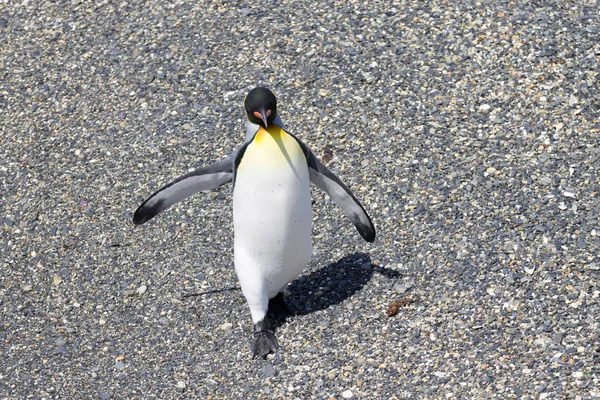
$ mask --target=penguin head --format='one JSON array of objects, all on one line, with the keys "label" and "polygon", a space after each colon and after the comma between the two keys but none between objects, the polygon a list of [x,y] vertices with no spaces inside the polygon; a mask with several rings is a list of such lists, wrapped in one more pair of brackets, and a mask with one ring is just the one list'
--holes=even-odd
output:
[{"label": "penguin head", "polygon": [[268,89],[263,87],[257,87],[250,91],[245,98],[244,102],[248,120],[253,123],[262,126],[266,128],[273,121],[277,114],[277,103],[275,95]]}]

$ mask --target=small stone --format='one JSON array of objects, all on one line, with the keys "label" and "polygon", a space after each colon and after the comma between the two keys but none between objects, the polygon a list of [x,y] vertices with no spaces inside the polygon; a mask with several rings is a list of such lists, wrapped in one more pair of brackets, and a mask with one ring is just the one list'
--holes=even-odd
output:
[{"label": "small stone", "polygon": [[514,284],[515,282],[515,277],[513,273],[512,272],[508,272],[505,277],[507,283],[510,284]]},{"label": "small stone", "polygon": [[143,295],[147,290],[147,286],[145,285],[141,285],[136,291],[137,294],[139,295]]},{"label": "small stone", "polygon": [[563,335],[559,333],[555,334],[554,333],[551,337],[552,343],[556,345],[560,345],[561,344],[563,339]]},{"label": "small stone", "polygon": [[249,15],[251,12],[251,10],[249,8],[245,7],[241,9],[241,13],[244,17]]},{"label": "small stone", "polygon": [[574,95],[572,94],[569,98],[569,99],[568,103],[570,107],[571,106],[575,105],[579,102],[578,98]]},{"label": "small stone", "polygon": [[265,378],[268,378],[274,376],[276,371],[275,370],[275,369],[271,363],[267,363],[263,368],[263,374]]},{"label": "small stone", "polygon": [[329,90],[324,89],[320,89],[318,93],[321,97],[325,97],[330,93]]},{"label": "small stone", "polygon": [[488,104],[483,104],[479,106],[479,111],[486,112],[492,107]]},{"label": "small stone", "polygon": [[156,78],[159,79],[164,79],[166,77],[166,73],[164,71],[160,70],[156,72]]},{"label": "small stone", "polygon": [[539,180],[539,183],[544,186],[550,185],[552,183],[552,179],[548,177],[544,177]]},{"label": "small stone", "polygon": [[404,294],[414,286],[414,283],[412,282],[408,282],[404,284],[397,283],[399,284],[394,285],[394,290],[395,290],[397,294]]},{"label": "small stone", "polygon": [[29,285],[24,285],[22,288],[23,291],[25,292],[29,292],[33,290],[33,286],[28,284]]},{"label": "small stone", "polygon": [[178,381],[176,385],[178,391],[180,392],[184,392],[186,388],[187,387],[185,382],[183,381]]},{"label": "small stone", "polygon": [[350,390],[346,390],[342,393],[342,397],[345,399],[349,399],[353,397],[353,392]]},{"label": "small stone", "polygon": [[576,192],[572,189],[567,189],[562,192],[563,196],[571,198],[575,198],[576,196]]},{"label": "small stone", "polygon": [[62,277],[58,274],[54,274],[53,277],[53,281],[54,285],[59,285],[62,281]]},{"label": "small stone", "polygon": [[115,367],[117,370],[122,371],[125,367],[124,363],[120,360],[115,362]]},{"label": "small stone", "polygon": [[577,242],[577,247],[581,249],[585,249],[587,248],[587,244],[584,238],[582,237],[580,237]]},{"label": "small stone", "polygon": [[218,328],[225,331],[230,330],[232,329],[233,325],[233,324],[228,322],[223,324]]},{"label": "small stone", "polygon": [[527,274],[532,275],[535,271],[535,267],[528,267],[524,265],[523,264],[523,269]]},{"label": "small stone", "polygon": [[111,397],[112,396],[108,393],[106,392],[102,394],[101,397],[102,400],[109,400]]},{"label": "small stone", "polygon": [[370,262],[366,262],[362,264],[361,267],[364,270],[370,270],[371,268],[371,264]]},{"label": "small stone", "polygon": [[66,344],[66,340],[65,339],[61,337],[61,338],[56,339],[55,343],[56,343],[57,346],[64,346]]}]

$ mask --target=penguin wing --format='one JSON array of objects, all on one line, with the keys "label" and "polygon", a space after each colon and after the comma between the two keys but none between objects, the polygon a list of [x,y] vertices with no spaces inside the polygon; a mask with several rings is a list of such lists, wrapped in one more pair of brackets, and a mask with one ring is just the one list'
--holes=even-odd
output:
[{"label": "penguin wing", "polygon": [[157,191],[141,204],[135,212],[133,218],[133,223],[137,225],[143,224],[154,217],[159,213],[176,203],[200,191],[214,189],[233,180],[233,161],[235,158],[235,152],[224,159],[208,166],[198,168],[178,178],[164,186]]},{"label": "penguin wing", "polygon": [[346,214],[351,220],[362,237],[369,242],[374,242],[376,234],[374,226],[370,218],[364,208],[352,193],[326,166],[321,163],[310,149],[306,145],[296,138],[305,153],[309,170],[310,181],[315,185],[327,193],[336,204],[343,209]]}]

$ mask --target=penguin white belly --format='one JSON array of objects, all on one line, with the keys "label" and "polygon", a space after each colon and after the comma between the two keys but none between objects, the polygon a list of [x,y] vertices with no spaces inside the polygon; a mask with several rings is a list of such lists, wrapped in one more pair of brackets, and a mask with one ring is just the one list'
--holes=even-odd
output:
[{"label": "penguin white belly", "polygon": [[263,319],[266,313],[269,299],[273,297],[301,273],[310,260],[312,252],[312,213],[309,174],[305,156],[296,140],[274,124],[266,130],[261,127],[253,140],[247,147],[237,169],[233,198],[233,213],[235,240],[234,245],[234,259],[236,271],[244,294],[249,304],[254,323]]}]

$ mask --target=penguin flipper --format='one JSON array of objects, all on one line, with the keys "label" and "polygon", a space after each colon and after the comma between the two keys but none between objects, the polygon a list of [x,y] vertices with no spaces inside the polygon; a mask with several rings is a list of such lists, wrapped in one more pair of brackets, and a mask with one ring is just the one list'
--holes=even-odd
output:
[{"label": "penguin flipper", "polygon": [[364,208],[348,188],[324,165],[323,165],[306,145],[297,139],[305,153],[309,170],[310,181],[315,185],[327,193],[336,204],[343,209],[346,214],[351,220],[362,237],[369,242],[374,242],[376,234],[375,228],[370,218]]},{"label": "penguin flipper", "polygon": [[224,159],[208,166],[198,168],[178,178],[164,186],[157,191],[141,204],[135,212],[133,218],[133,223],[137,225],[143,224],[154,217],[159,213],[176,203],[200,191],[214,189],[233,180],[233,162],[234,156],[230,155]]}]

